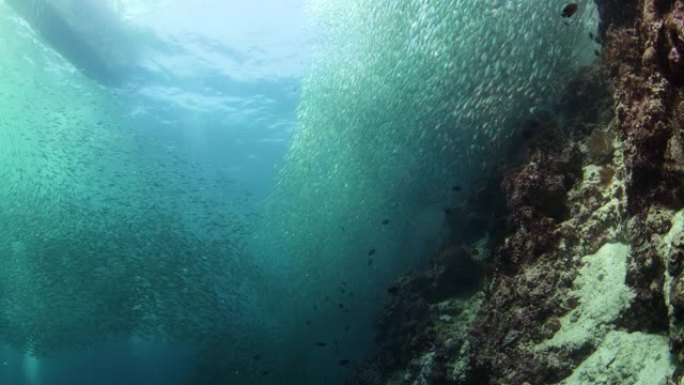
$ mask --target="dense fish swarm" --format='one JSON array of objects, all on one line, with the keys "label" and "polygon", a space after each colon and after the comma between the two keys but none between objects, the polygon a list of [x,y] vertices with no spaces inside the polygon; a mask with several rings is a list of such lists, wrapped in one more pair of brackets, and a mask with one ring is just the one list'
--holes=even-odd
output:
[{"label": "dense fish swarm", "polygon": [[210,174],[186,158],[181,150],[172,152],[150,139],[141,127],[128,127],[114,95],[83,77],[54,52],[38,42],[35,33],[0,4],[0,57],[0,180],[0,341],[24,352],[42,356],[77,347],[88,347],[107,339],[129,336],[181,343],[189,347],[206,351],[219,335],[222,342],[239,348],[243,343],[238,334],[249,326],[250,314],[259,305],[245,282],[260,281],[257,269],[242,256],[249,233],[245,197],[221,175]]},{"label": "dense fish swarm", "polygon": [[[278,276],[285,301],[271,308],[281,308],[281,314],[305,314],[334,294],[340,282],[349,282],[357,294],[344,302],[344,309],[328,310],[326,329],[346,330],[347,314],[354,314],[356,325],[368,331],[372,309],[378,308],[392,279],[414,266],[437,245],[444,209],[458,204],[498,152],[508,143],[520,121],[541,110],[552,114],[555,101],[571,75],[595,59],[596,43],[587,37],[596,30],[597,16],[592,1],[579,2],[578,11],[570,21],[560,16],[565,1],[456,1],[438,0],[382,1],[374,0],[322,1],[310,0],[307,7],[321,35],[309,72],[303,81],[301,102],[298,113],[300,125],[279,175],[278,185],[267,203],[260,243],[273,276]],[[293,316],[292,327],[299,340],[314,342],[322,329],[299,327],[305,321]],[[342,336],[349,345],[363,346],[371,340],[370,332]],[[307,351],[292,350],[290,355],[307,359]],[[350,353],[351,359],[360,359],[358,351]]]},{"label": "dense fish swarm", "polygon": [[[196,346],[208,356],[216,356],[219,375],[243,368],[279,359],[279,364],[261,367],[257,375],[268,377],[274,365],[291,370],[287,377],[298,383],[322,383],[322,378],[308,375],[302,363],[312,358],[311,349],[331,351],[329,376],[335,377],[358,359],[362,344],[352,353],[337,341],[370,341],[367,318],[347,316],[372,313],[391,278],[421,257],[440,224],[442,209],[458,200],[463,186],[463,195],[497,149],[512,135],[512,127],[532,109],[547,108],[569,75],[593,58],[593,43],[586,35],[595,28],[596,16],[590,1],[579,3],[579,10],[567,24],[560,16],[562,1],[419,1],[309,1],[309,9],[323,35],[309,74],[303,81],[300,126],[266,210],[257,242],[262,249],[259,269],[242,255],[251,231],[233,187],[205,174],[177,152],[168,152],[122,121],[115,98],[85,79],[36,39],[36,34],[0,4],[0,66],[0,274],[0,340],[16,348],[39,355],[91,344],[121,334],[173,340]],[[262,357],[257,345],[280,346],[289,353],[278,358]],[[294,328],[275,339],[262,332],[270,328]],[[232,354],[244,356],[236,366],[230,362]],[[259,330],[260,342],[245,339]],[[339,326],[339,334],[330,333],[333,324]]]},{"label": "dense fish swarm", "polygon": [[[461,191],[450,186],[468,186],[488,166],[494,152],[511,137],[514,126],[534,110],[549,109],[571,73],[594,59],[595,43],[586,37],[596,28],[597,15],[591,1],[582,2],[571,24],[560,17],[563,1],[396,1],[311,1],[308,7],[322,33],[315,58],[302,87],[302,100],[299,110],[300,127],[281,171],[277,189],[270,200],[266,217],[269,222],[269,236],[284,247],[279,250],[296,277],[302,277],[304,287],[319,291],[340,276],[354,277],[359,285],[377,289],[364,274],[371,271],[375,283],[410,265],[414,257],[424,252],[422,243],[435,226],[433,219],[460,197]],[[376,249],[374,269],[368,269],[364,256],[370,247]],[[387,226],[380,226],[386,217],[392,220]],[[308,295],[306,289],[292,295]]]}]

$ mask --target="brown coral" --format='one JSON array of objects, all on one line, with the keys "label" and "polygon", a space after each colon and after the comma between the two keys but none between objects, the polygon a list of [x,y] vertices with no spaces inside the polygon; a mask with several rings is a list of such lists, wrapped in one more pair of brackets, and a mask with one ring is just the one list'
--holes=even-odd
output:
[{"label": "brown coral", "polygon": [[587,146],[589,155],[592,161],[597,164],[604,164],[611,161],[614,149],[612,143],[612,138],[606,132],[599,128],[595,128],[587,139]]}]

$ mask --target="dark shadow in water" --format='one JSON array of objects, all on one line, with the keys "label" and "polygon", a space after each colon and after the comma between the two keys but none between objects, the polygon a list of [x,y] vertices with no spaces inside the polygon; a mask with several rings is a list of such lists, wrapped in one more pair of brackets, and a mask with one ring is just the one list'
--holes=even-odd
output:
[{"label": "dark shadow in water", "polygon": [[118,68],[109,64],[92,45],[79,35],[69,23],[65,21],[56,9],[44,0],[6,0],[9,5],[40,34],[43,39],[76,67],[88,76],[105,85],[112,86],[120,85],[124,78],[124,72],[122,68]]}]

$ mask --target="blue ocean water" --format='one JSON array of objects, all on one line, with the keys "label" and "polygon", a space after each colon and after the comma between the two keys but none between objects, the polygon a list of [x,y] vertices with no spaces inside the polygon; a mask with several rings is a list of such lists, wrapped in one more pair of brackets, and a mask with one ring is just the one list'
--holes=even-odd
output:
[{"label": "blue ocean water", "polygon": [[266,0],[258,2],[207,0],[1,0],[0,9],[0,251],[0,383],[17,385],[96,384],[343,384],[355,366],[372,352],[373,328],[391,282],[407,270],[420,267],[440,243],[445,209],[460,202],[453,186],[463,186],[463,195],[510,135],[514,123],[556,96],[558,82],[594,58],[585,32],[595,30],[596,15],[587,1],[574,24],[560,23],[556,14],[563,2],[496,1],[484,7],[467,1],[342,1]]}]

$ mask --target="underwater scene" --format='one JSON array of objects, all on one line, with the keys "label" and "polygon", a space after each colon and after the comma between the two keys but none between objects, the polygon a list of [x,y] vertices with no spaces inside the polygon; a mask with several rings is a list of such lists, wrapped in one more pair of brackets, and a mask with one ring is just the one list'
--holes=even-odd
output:
[{"label": "underwater scene", "polygon": [[684,385],[684,0],[265,0],[0,0],[0,385]]}]

